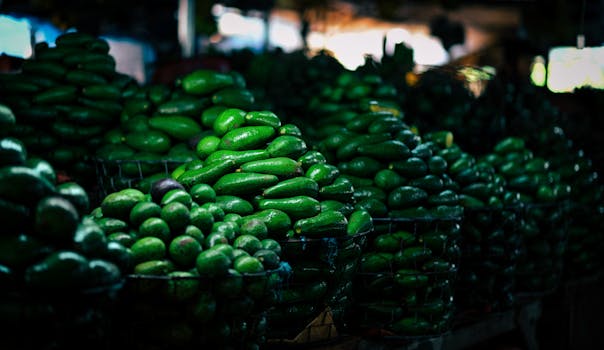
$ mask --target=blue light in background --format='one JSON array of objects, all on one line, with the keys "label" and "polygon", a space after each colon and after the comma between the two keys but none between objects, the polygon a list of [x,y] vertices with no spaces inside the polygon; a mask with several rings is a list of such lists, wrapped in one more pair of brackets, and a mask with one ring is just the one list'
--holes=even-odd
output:
[{"label": "blue light in background", "polygon": [[27,19],[19,19],[5,15],[0,15],[0,54],[3,54],[20,58],[27,58],[32,55],[31,38],[31,25]]}]

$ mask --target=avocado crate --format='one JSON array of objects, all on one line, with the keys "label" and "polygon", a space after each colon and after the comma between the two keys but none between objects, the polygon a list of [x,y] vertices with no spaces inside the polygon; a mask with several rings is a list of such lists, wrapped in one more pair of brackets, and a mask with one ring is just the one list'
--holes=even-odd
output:
[{"label": "avocado crate", "polygon": [[33,289],[3,290],[0,294],[0,326],[2,330],[2,349],[10,350],[31,349],[54,349],[85,348],[95,350],[106,350],[112,348],[115,328],[113,322],[116,312],[118,293],[123,284],[116,284],[108,286],[79,290],[55,290]]},{"label": "avocado crate", "polygon": [[552,203],[526,204],[523,211],[523,222],[520,226],[521,248],[516,271],[517,286],[516,290],[518,298],[527,299],[537,298],[554,292],[561,283],[564,266],[564,258],[568,237],[569,219],[568,214],[569,204],[565,201]]},{"label": "avocado crate", "polygon": [[350,332],[367,336],[376,336],[384,340],[400,341],[415,340],[420,337],[441,335],[449,330],[452,324],[454,311],[454,288],[461,251],[457,242],[461,232],[461,217],[445,217],[441,218],[420,217],[408,218],[374,219],[376,228],[374,233],[368,240],[368,247],[361,260],[359,268],[353,283],[353,305],[348,316],[351,324]]},{"label": "avocado crate", "polygon": [[[284,344],[297,337],[297,342],[307,344],[315,342],[311,328],[326,329],[331,333],[323,336],[333,339],[336,334],[330,330],[341,330],[347,327],[347,320],[345,316],[352,300],[352,280],[357,270],[360,258],[366,246],[367,238],[371,231],[367,231],[355,235],[347,236],[312,238],[305,237],[291,238],[280,242],[282,249],[282,259],[290,265],[291,269],[290,277],[284,282],[283,287],[278,294],[278,301],[274,309],[269,312],[269,338],[273,344]],[[328,321],[317,322],[311,323],[327,310],[329,314]]]},{"label": "avocado crate", "polygon": [[460,238],[461,256],[455,293],[455,299],[458,310],[459,321],[481,315],[485,313],[501,311],[511,308],[515,302],[516,266],[521,247],[520,227],[522,223],[522,206],[511,206],[509,207],[496,207],[466,208]]},{"label": "avocado crate", "polygon": [[98,158],[92,158],[91,161],[94,165],[97,183],[96,184],[97,189],[95,192],[99,199],[103,198],[109,194],[126,188],[149,189],[152,182],[163,178],[170,177],[171,172],[184,162],[167,159],[161,160],[139,160],[135,159],[113,160],[106,160]]},{"label": "avocado crate", "polygon": [[119,300],[119,312],[115,324],[114,344],[135,349],[190,349],[201,346],[205,347],[242,349],[257,348],[266,341],[267,321],[266,313],[276,301],[276,293],[288,272],[284,264],[278,269],[252,274],[229,274],[222,276],[180,276],[128,275]]}]

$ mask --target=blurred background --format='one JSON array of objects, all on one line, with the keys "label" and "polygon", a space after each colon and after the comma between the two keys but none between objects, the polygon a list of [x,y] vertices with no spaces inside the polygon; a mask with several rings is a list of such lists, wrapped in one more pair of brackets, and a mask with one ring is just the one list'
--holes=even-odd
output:
[{"label": "blurred background", "polygon": [[[414,50],[413,59],[417,70],[459,62],[494,66],[499,73],[527,75],[527,70],[531,71],[536,84],[547,83],[552,91],[568,91],[582,84],[604,88],[602,68],[603,16],[604,1],[488,0],[484,1],[468,0],[358,0],[354,1],[282,0],[225,1],[177,0],[93,0],[84,2],[69,0],[0,0],[0,52],[4,55],[26,58],[32,54],[30,42],[53,41],[60,32],[71,29],[86,31],[109,39],[120,69],[134,73],[142,82],[151,79],[170,63],[185,58],[209,57],[214,52],[226,53],[244,49],[257,53],[279,50],[287,53],[302,50],[309,56],[327,49],[346,69],[354,69],[363,64],[366,54],[378,60],[392,52],[396,43],[402,42]],[[577,35],[583,35],[581,45],[589,49],[577,52]],[[571,75],[567,70],[573,63],[578,65]],[[559,70],[565,65],[566,74]]]},{"label": "blurred background", "polygon": [[[141,84],[170,84],[198,68],[240,72],[256,100],[255,106],[273,111],[285,121],[294,121],[302,126],[313,104],[333,92],[326,88],[350,71],[365,73],[378,72],[385,82],[395,87],[395,99],[405,114],[405,119],[422,131],[447,128],[455,133],[455,141],[471,154],[483,155],[505,136],[519,136],[545,156],[554,158],[573,148],[579,156],[593,160],[593,183],[604,169],[604,148],[599,144],[604,136],[601,119],[604,105],[604,0],[222,0],[0,0],[0,73],[18,73],[26,59],[32,58],[36,43],[46,42],[52,47],[58,35],[71,31],[83,31],[105,39],[116,62],[116,70],[133,77]],[[590,338],[602,329],[602,298],[597,291],[583,298],[581,321],[574,324],[554,322],[564,317],[558,307],[545,308],[539,331],[541,346],[546,349],[557,349],[568,327],[579,337]],[[506,342],[500,339],[482,348],[491,349]]]},{"label": "blurred background", "polygon": [[[258,100],[270,101],[274,110],[295,114],[298,110],[288,107],[308,104],[312,89],[308,81],[317,70],[302,68],[308,61],[338,69],[358,70],[385,69],[401,85],[409,86],[417,81],[418,75],[429,70],[436,79],[419,91],[422,97],[440,96],[441,92],[427,91],[451,84],[438,79],[438,71],[463,80],[463,85],[476,98],[514,100],[512,107],[503,112],[491,110],[475,111],[479,115],[506,114],[508,128],[517,122],[527,131],[526,124],[540,118],[552,119],[552,124],[561,125],[578,147],[589,151],[599,170],[604,157],[598,146],[601,135],[599,112],[602,108],[601,94],[604,84],[604,0],[372,0],[298,0],[92,0],[83,2],[71,0],[1,0],[0,5],[0,72],[18,71],[21,60],[31,57],[34,43],[45,41],[52,45],[59,33],[75,30],[84,31],[106,39],[116,60],[117,71],[131,75],[141,83],[166,83],[195,69],[205,67],[223,71],[236,70],[243,73]],[[444,90],[452,114],[473,108],[471,101],[466,101],[450,86]],[[535,90],[561,113],[535,113],[543,109],[535,99],[517,97],[534,95]],[[407,106],[412,115],[422,115],[421,102]],[[290,91],[307,90],[295,102]],[[496,93],[483,96],[488,89]],[[490,104],[505,105],[504,100]],[[447,122],[439,121],[439,125],[447,127]]]}]

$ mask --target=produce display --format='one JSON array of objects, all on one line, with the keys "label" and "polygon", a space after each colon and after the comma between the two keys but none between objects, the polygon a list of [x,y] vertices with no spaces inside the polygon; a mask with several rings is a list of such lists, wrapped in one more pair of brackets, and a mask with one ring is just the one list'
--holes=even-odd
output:
[{"label": "produce display", "polygon": [[[484,149],[485,144],[489,145],[503,136],[501,121],[503,115],[489,109],[483,114],[484,106],[490,106],[490,104],[477,100],[464,85],[464,78],[454,67],[440,68],[436,67],[420,74],[418,82],[408,89],[406,99],[400,99],[402,105],[408,116],[408,120],[422,130],[429,132],[440,130],[449,130],[455,134],[459,146],[466,151],[475,154],[479,152],[486,153],[488,149]],[[487,92],[481,99],[485,100],[491,95]]]},{"label": "produce display", "polygon": [[[201,161],[193,166],[189,162],[172,173],[176,180],[191,190],[200,183],[211,185],[216,194],[216,203],[222,206],[225,212],[241,215],[242,225],[254,219],[266,223],[268,237],[279,241],[283,248],[283,258],[292,266],[292,276],[284,286],[276,311],[269,314],[269,324],[273,330],[285,325],[288,331],[298,331],[331,301],[342,300],[347,291],[339,286],[348,282],[346,277],[355,270],[363,241],[356,237],[372,229],[372,217],[362,209],[355,210],[352,204],[354,189],[351,183],[340,176],[337,167],[328,163],[322,153],[308,149],[299,129],[291,124],[283,124],[275,114],[269,111],[246,111],[236,108],[229,108],[220,113],[213,123],[214,134],[202,137],[195,148]],[[280,316],[286,313],[287,323],[280,322]],[[314,288],[307,288],[310,280]]]},{"label": "produce display", "polygon": [[[278,49],[254,55],[251,51],[245,50],[233,51],[229,56],[229,60],[235,70],[242,72],[248,82],[248,86],[261,105],[277,113],[283,121],[304,125],[312,115],[308,115],[308,105],[319,96],[329,94],[335,82],[342,75],[347,75],[352,72],[345,69],[332,53],[326,50],[322,50],[309,57],[308,52],[302,51],[284,52]],[[394,86],[399,92],[406,91],[407,85],[403,77],[413,69],[413,51],[404,43],[396,43],[392,52],[387,51],[385,46],[382,47],[382,56],[379,62],[366,55],[364,64],[356,69],[353,74],[365,74],[382,77],[383,90],[393,91]],[[404,93],[395,97],[398,102],[404,101],[405,97]],[[333,91],[334,95],[341,95],[345,92],[338,88]]]},{"label": "produce display", "polygon": [[[411,97],[406,99],[405,110],[422,129],[446,128],[454,131],[464,149],[481,156],[489,153],[496,143],[507,136],[521,137],[536,155],[543,158],[549,163],[548,171],[559,173],[561,182],[572,189],[563,213],[567,221],[569,232],[565,262],[567,279],[577,278],[589,273],[602,263],[598,257],[602,249],[599,215],[602,197],[597,173],[587,152],[579,149],[566,134],[566,129],[584,137],[582,147],[591,148],[591,156],[598,155],[599,150],[592,148],[587,140],[589,124],[578,121],[579,115],[574,116],[575,122],[551,102],[544,90],[526,83],[511,83],[498,76],[483,77],[486,88],[478,97],[474,97],[466,87],[468,79],[461,74],[463,67],[456,69],[435,69],[422,74],[419,83],[408,91]],[[432,104],[432,100],[439,100],[439,104]]]},{"label": "produce display", "polygon": [[326,155],[327,159],[337,165],[340,172],[354,187],[355,208],[367,210],[375,219],[382,219],[387,222],[376,226],[376,236],[368,238],[368,246],[361,259],[359,274],[354,283],[356,312],[351,317],[357,327],[373,329],[379,328],[404,336],[436,334],[447,330],[453,315],[453,288],[459,247],[455,242],[459,233],[463,207],[459,205],[458,186],[447,173],[448,167],[446,158],[451,151],[441,150],[440,143],[450,147],[453,138],[451,133],[434,134],[430,141],[424,139],[403,121],[404,114],[396,102],[396,89],[391,85],[383,83],[379,76],[369,74],[362,76],[346,73],[339,76],[336,87],[325,88],[324,100],[311,105],[320,122],[311,134],[317,137],[316,148]]},{"label": "produce display", "polygon": [[[167,348],[175,348],[204,344],[218,346],[257,346],[263,342],[266,329],[266,310],[273,304],[275,287],[280,283],[281,247],[278,242],[267,237],[267,226],[261,220],[249,220],[240,224],[241,216],[224,206],[212,187],[201,183],[188,189],[173,179],[162,179],[154,183],[149,194],[130,188],[109,194],[91,214],[94,221],[105,229],[109,242],[117,242],[125,247],[130,262],[126,271],[128,275],[120,300],[119,341],[141,349],[158,343]],[[145,343],[130,336],[149,330]]]},{"label": "produce display", "polygon": [[280,52],[268,52],[255,55],[251,57],[247,56],[245,51],[232,53],[230,60],[233,64],[234,69],[243,73],[254,95],[264,107],[273,111],[279,115],[283,121],[290,122],[302,119],[307,108],[308,103],[312,98],[320,93],[323,87],[330,84],[344,69],[340,62],[323,50],[310,58],[302,51],[295,51],[290,53]]},{"label": "produce display", "polygon": [[566,209],[566,215],[569,220],[568,227],[568,239],[564,265],[565,269],[565,279],[570,280],[591,275],[602,265],[602,255],[604,241],[601,228],[604,222],[601,217],[602,209],[602,197],[604,188],[600,182],[598,173],[595,169],[591,160],[582,150],[576,150],[576,148],[560,127],[541,131],[534,145],[549,159],[550,168],[559,173],[561,182],[571,187],[570,197]]},{"label": "produce display", "polygon": [[534,156],[532,151],[526,147],[523,139],[515,137],[509,137],[499,142],[494,148],[494,153],[485,156],[485,160],[494,166],[506,180],[507,186],[524,205],[524,224],[519,227],[522,238],[522,245],[517,267],[517,292],[532,293],[541,293],[551,291],[559,285],[563,266],[563,256],[566,248],[567,230],[568,225],[565,206],[571,190],[570,186],[560,183],[560,173],[549,170],[549,163],[543,158]]},{"label": "produce display", "polygon": [[[122,282],[121,262],[118,257],[122,247],[106,240],[104,230],[93,221],[86,217],[89,203],[88,197],[82,186],[72,182],[57,184],[55,170],[48,162],[40,158],[29,156],[25,144],[15,137],[0,136],[0,210],[3,223],[3,233],[0,237],[0,273],[2,301],[0,305],[0,323],[6,331],[4,341],[10,347],[44,347],[53,344],[60,347],[82,344],[88,341],[96,341],[97,345],[107,340],[106,323],[113,290]],[[14,127],[14,116],[6,106],[0,105],[0,117],[4,133]],[[25,337],[26,330],[36,332],[36,337]],[[75,330],[76,334],[67,334],[67,329]]]},{"label": "produce display", "polygon": [[103,133],[112,128],[119,118],[123,105],[123,98],[136,90],[137,84],[133,78],[115,71],[115,60],[109,53],[109,45],[105,40],[80,32],[60,34],[52,48],[47,42],[41,42],[35,45],[33,58],[24,60],[20,74],[0,74],[0,101],[11,107],[18,123],[11,133],[23,141],[31,154],[48,160],[55,168],[80,181],[88,188],[90,178],[94,180],[94,169],[87,163],[87,158],[103,144]]},{"label": "produce display", "polygon": [[153,181],[167,177],[177,167],[187,162],[198,159],[195,148],[199,139],[204,135],[213,134],[213,122],[222,111],[228,108],[250,108],[254,103],[254,97],[245,87],[245,81],[236,72],[224,73],[208,70],[198,70],[177,81],[171,86],[159,84],[152,84],[138,88],[131,95],[124,99],[124,106],[120,118],[119,127],[104,133],[103,144],[96,152],[96,165],[101,189],[105,195],[110,192],[132,187],[147,191]]},{"label": "produce display", "polygon": [[604,264],[603,188],[593,161],[564,133],[562,114],[536,89],[481,75],[487,89],[472,91],[467,77],[481,72],[454,66],[413,74],[413,51],[400,43],[378,63],[370,56],[354,71],[346,70],[326,50],[310,59],[305,52],[254,54],[246,49],[230,55],[235,71],[193,70],[170,83],[139,85],[132,77],[117,72],[107,41],[81,32],[60,34],[54,45],[39,42],[16,74],[0,74],[0,214],[4,234],[0,235],[0,327],[7,330],[9,348],[124,347],[139,349],[188,349],[196,347],[247,349],[333,340],[332,335],[316,329],[318,317],[329,320],[329,332],[405,341],[440,335],[489,312],[510,310],[515,305],[553,293],[563,281],[596,275]]},{"label": "produce display", "polygon": [[377,224],[376,233],[368,243],[368,247],[362,257],[357,275],[354,280],[355,302],[350,315],[353,328],[367,335],[379,333],[390,336],[405,337],[423,336],[441,334],[450,329],[455,311],[454,292],[458,261],[461,253],[459,246],[456,242],[460,232],[460,222],[454,218],[440,218],[432,219],[410,218],[406,220],[399,218],[384,224]]},{"label": "produce display", "polygon": [[[506,179],[489,163],[484,159],[478,159],[467,153],[462,151],[458,144],[452,143],[448,146],[440,142],[441,151],[446,151],[448,166],[448,172],[458,186],[459,202],[464,208],[464,215],[460,237],[461,255],[455,294],[455,300],[461,313],[469,312],[473,314],[508,309],[515,301],[515,273],[516,263],[521,247],[521,238],[517,231],[522,224],[522,204],[515,194],[507,189]],[[442,138],[449,131],[436,131],[424,134],[426,140]]]},{"label": "produce display", "polygon": [[[447,151],[440,149],[439,143],[452,143],[451,133],[434,134],[434,140],[424,141],[420,135],[403,121],[403,112],[391,98],[397,93],[392,86],[380,85],[380,77],[371,75],[361,78],[347,74],[340,77],[337,87],[330,90],[347,91],[347,95],[332,94],[329,98],[334,102],[317,103],[314,112],[324,116],[314,132],[319,138],[315,147],[324,154],[328,160],[336,164],[343,177],[350,181],[354,187],[355,207],[367,209],[374,217],[460,217],[464,210],[459,205],[454,182],[447,173]],[[330,105],[340,106],[330,111]]]}]

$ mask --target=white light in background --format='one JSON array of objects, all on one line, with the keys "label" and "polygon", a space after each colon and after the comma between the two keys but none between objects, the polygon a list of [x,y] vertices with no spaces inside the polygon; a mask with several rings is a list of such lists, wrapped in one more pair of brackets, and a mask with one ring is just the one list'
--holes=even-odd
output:
[{"label": "white light in background", "polygon": [[387,55],[391,55],[394,53],[395,45],[401,43],[407,43],[407,44],[411,42],[411,33],[405,29],[399,28],[389,30],[386,34],[386,39],[385,52]]},{"label": "white light in background", "polygon": [[575,88],[584,87],[591,87],[599,89],[604,89],[604,46],[602,47],[591,47],[580,49],[573,47],[560,47],[551,49],[549,53],[547,72],[548,70],[547,87],[554,92],[572,92]]},{"label": "white light in background", "polygon": [[218,17],[222,15],[225,11],[225,7],[223,5],[219,4],[214,4],[212,7],[211,11],[212,15]]},{"label": "white light in background", "polygon": [[264,24],[260,18],[246,17],[234,12],[226,12],[218,19],[218,29],[221,34],[225,36],[244,36],[246,37],[262,39],[264,31]]},{"label": "white light in background", "polygon": [[[414,50],[414,61],[421,66],[437,66],[449,62],[449,55],[438,39],[421,32],[412,33],[405,28],[391,28],[369,29],[361,31],[349,31],[330,34],[315,32],[309,32],[307,39],[308,46],[311,51],[328,50],[348,69],[353,70],[365,63],[365,55],[370,55],[379,61],[382,57],[384,48],[387,54],[392,54],[397,43],[404,42]],[[260,18],[244,16],[236,10],[220,6],[214,6],[213,12],[217,17],[219,34],[225,39],[217,45],[227,51],[234,48],[251,48],[259,50],[263,47],[265,28],[264,22]],[[301,49],[303,44],[299,31],[299,23],[276,16],[271,16],[269,27],[269,47],[281,47],[286,52]],[[382,48],[384,37],[386,37],[386,47]]]},{"label": "white light in background", "polygon": [[130,38],[108,37],[103,37],[108,43],[110,47],[109,54],[115,58],[116,62],[116,71],[132,76],[140,83],[146,83],[149,77],[148,69],[151,63],[155,61],[155,52],[149,44]]},{"label": "white light in background", "polygon": [[394,50],[395,44],[403,42],[413,49],[414,61],[417,64],[421,66],[436,66],[446,64],[449,60],[449,55],[442,45],[441,41],[438,39],[421,32],[413,33],[401,28],[395,28],[386,32],[386,44],[385,48],[386,54],[392,54]]},{"label": "white light in background", "polygon": [[298,27],[291,22],[278,18],[270,18],[269,29],[269,40],[272,46],[279,47],[286,52],[290,52],[295,50],[301,48],[303,44]]},{"label": "white light in background", "polygon": [[29,22],[25,19],[18,19],[0,14],[0,54],[3,53],[10,56],[22,58],[28,58],[32,55],[31,38],[31,28]]},{"label": "white light in background", "polygon": [[312,32],[308,34],[307,39],[307,43],[309,47],[318,50],[325,48],[326,43],[326,39],[324,35],[320,33],[316,32]]},{"label": "white light in background", "polygon": [[414,35],[413,34],[410,44],[414,51],[414,60],[417,65],[424,66],[439,66],[445,64],[449,61],[449,55],[443,46],[440,40],[434,37],[419,33]]},{"label": "white light in background", "polygon": [[371,55],[380,60],[382,56],[382,47],[383,31],[377,30],[370,30],[363,32],[352,32],[335,34],[327,38],[325,48],[333,52],[334,56],[340,61],[345,68],[352,70],[363,64],[365,55]]}]

